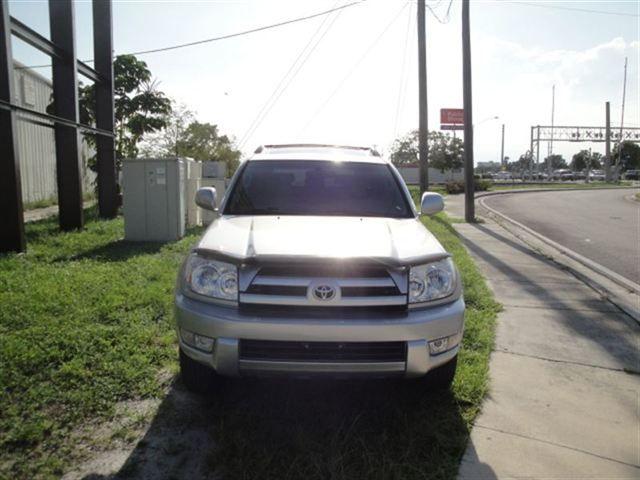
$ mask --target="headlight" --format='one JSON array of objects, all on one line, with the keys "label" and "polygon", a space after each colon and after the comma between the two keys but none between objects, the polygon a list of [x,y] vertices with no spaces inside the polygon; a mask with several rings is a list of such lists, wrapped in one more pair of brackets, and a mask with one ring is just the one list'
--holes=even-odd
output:
[{"label": "headlight", "polygon": [[233,301],[237,300],[238,289],[237,274],[237,268],[235,265],[215,260],[209,259],[194,254],[188,259],[185,271],[185,284],[194,292],[204,296]]},{"label": "headlight", "polygon": [[442,260],[428,264],[411,267],[409,283],[409,303],[414,303],[432,301],[447,297],[455,291],[456,287],[455,268],[451,259],[447,258]]}]

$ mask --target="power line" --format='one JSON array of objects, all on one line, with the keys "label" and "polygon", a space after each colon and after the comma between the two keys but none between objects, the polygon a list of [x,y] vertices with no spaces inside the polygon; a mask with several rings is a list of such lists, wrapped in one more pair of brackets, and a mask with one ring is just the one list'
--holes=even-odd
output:
[{"label": "power line", "polygon": [[300,52],[259,112],[239,142],[239,148],[241,149],[258,128],[273,107],[295,78],[316,48],[331,28],[342,11],[340,10],[335,15],[323,33],[318,36],[330,16],[325,16],[323,20],[304,47]]},{"label": "power line", "polygon": [[402,65],[400,71],[401,72],[397,103],[396,108],[396,114],[394,124],[394,136],[397,136],[398,130],[398,124],[403,104],[406,86],[407,82],[406,73],[407,56],[409,39],[411,30],[411,26],[413,17],[412,12],[414,6],[410,4],[409,8],[407,24],[407,28],[402,58]]},{"label": "power line", "polygon": [[450,12],[453,1],[454,0],[450,0],[449,4],[446,11],[444,18],[440,18],[438,14],[436,13],[435,8],[437,8],[440,2],[439,2],[433,7],[432,8],[429,4],[425,3],[426,8],[430,11],[432,15],[438,22],[442,24],[446,24],[449,23],[450,19]]},{"label": "power line", "polygon": [[405,2],[397,13],[374,40],[360,58],[340,81],[331,93],[313,114],[299,133],[299,135],[303,133],[333,98],[349,78],[369,54],[392,25],[398,18],[410,2]]},{"label": "power line", "polygon": [[551,5],[544,3],[535,3],[515,1],[510,1],[510,3],[534,7],[538,7],[579,12],[599,14],[604,14],[611,15],[632,17],[636,18],[640,17],[640,14],[635,14],[620,12],[605,11],[563,6],[555,5]]},{"label": "power line", "polygon": [[[305,16],[291,19],[268,25],[229,34],[206,39],[159,48],[126,53],[126,55],[142,55],[168,51],[204,44],[227,39],[242,36],[267,30],[300,22],[326,15],[338,11],[366,2],[368,0],[357,0],[347,4]],[[50,67],[51,65],[46,65],[26,66],[21,68],[37,68]],[[93,59],[89,60],[84,60],[85,63],[92,63]]]},{"label": "power line", "polygon": [[222,40],[245,35],[296,23],[326,15],[364,2],[368,0],[358,0],[344,5],[313,14],[284,21],[273,24],[239,32],[211,38],[172,46],[167,47],[130,53],[134,55],[139,55],[167,51]]}]

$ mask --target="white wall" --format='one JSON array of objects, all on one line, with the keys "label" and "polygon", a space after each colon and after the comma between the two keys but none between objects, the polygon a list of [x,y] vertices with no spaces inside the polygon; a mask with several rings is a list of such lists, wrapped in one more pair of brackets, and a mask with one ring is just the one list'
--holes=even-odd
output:
[{"label": "white wall", "polygon": [[[464,180],[464,169],[456,171],[448,171],[443,174],[439,169],[429,168],[428,172],[429,178],[429,183],[436,184],[441,184],[451,180],[462,181]],[[408,185],[415,185],[419,184],[419,167],[398,167],[399,172]]]}]

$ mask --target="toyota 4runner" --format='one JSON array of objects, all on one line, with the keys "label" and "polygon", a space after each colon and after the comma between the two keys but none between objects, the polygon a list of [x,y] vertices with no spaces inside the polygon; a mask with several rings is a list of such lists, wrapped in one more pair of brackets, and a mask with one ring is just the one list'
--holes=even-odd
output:
[{"label": "toyota 4runner", "polygon": [[[463,331],[464,304],[460,278],[449,255],[421,222],[405,183],[393,165],[369,148],[316,145],[277,145],[261,147],[239,167],[218,207],[215,189],[207,187],[197,191],[196,203],[203,208],[220,212],[180,269],[175,301],[182,378],[188,389],[208,390],[218,376],[285,374],[306,377],[319,374],[334,376],[383,376],[424,377],[437,387],[448,387],[453,380]],[[421,199],[421,214],[435,214],[444,208],[442,196],[426,191]]]}]

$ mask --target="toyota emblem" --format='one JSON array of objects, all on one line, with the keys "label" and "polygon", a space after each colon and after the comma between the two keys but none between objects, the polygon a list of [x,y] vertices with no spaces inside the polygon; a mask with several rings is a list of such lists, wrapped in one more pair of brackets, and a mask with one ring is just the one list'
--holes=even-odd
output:
[{"label": "toyota emblem", "polygon": [[328,301],[333,299],[336,295],[336,289],[332,286],[324,284],[316,286],[313,290],[313,296],[317,299],[323,301]]}]

